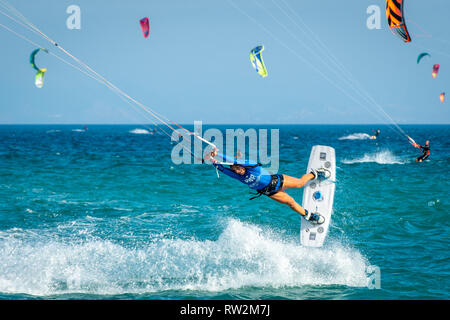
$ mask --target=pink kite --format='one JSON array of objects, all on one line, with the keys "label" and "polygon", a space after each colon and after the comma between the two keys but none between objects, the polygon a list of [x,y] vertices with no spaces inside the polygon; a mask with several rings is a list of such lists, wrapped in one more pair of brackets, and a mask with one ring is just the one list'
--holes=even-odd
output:
[{"label": "pink kite", "polygon": [[140,20],[140,24],[144,37],[147,38],[149,36],[150,32],[150,25],[148,17],[146,17]]}]

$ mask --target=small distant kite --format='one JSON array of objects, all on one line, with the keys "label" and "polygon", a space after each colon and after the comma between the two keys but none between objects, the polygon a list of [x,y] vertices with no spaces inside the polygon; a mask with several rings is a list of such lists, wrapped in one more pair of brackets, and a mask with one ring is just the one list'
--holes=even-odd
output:
[{"label": "small distant kite", "polygon": [[150,26],[149,19],[150,18],[146,17],[142,19],[141,18],[140,23],[141,29],[145,38],[149,38],[148,37],[150,33]]},{"label": "small distant kite", "polygon": [[420,54],[419,55],[417,58],[417,63],[418,65],[420,61],[426,56],[432,57],[431,56],[429,53],[424,52]]},{"label": "small distant kite", "polygon": [[262,51],[264,51],[264,46],[262,45],[263,46],[258,46],[251,50],[250,55],[250,60],[254,68],[258,73],[260,75],[264,78],[268,75],[262,56]]},{"label": "small distant kite", "polygon": [[386,0],[386,15],[388,22],[389,27],[392,32],[399,37],[405,42],[411,42],[411,38],[408,31],[405,23],[404,12],[404,0]]},{"label": "small distant kite", "polygon": [[37,71],[37,73],[35,77],[35,84],[37,88],[42,88],[44,83],[44,75],[47,70],[46,68],[42,68],[42,69],[36,66],[35,61],[36,55],[41,51],[48,53],[48,50],[47,50],[43,48],[40,48],[33,51],[30,56],[30,63],[33,68]]},{"label": "small distant kite", "polygon": [[438,74],[440,66],[439,64],[435,64],[433,67],[432,76],[434,78],[436,78]]},{"label": "small distant kite", "polygon": [[440,94],[440,101],[443,103],[445,100],[445,92],[444,92]]}]

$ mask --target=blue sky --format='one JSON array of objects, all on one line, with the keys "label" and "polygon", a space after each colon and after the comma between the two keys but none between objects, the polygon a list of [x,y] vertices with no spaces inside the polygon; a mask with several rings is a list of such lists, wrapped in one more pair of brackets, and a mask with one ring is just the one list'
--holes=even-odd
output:
[{"label": "blue sky", "polygon": [[[135,0],[128,1],[84,0],[8,0],[46,34],[131,96],[176,122],[190,124],[199,119],[206,124],[275,124],[350,123],[359,124],[389,122],[381,112],[346,83],[342,73],[325,58],[323,49],[317,47],[318,39],[377,103],[398,123],[449,123],[450,117],[450,21],[448,17],[450,2],[446,0],[406,1],[405,14],[413,42],[406,45],[388,30],[384,10],[385,0],[305,1],[295,0],[233,0],[238,10],[227,0],[167,0],[163,1]],[[39,67],[47,67],[44,89],[34,87],[34,72],[28,62],[33,46],[0,28],[2,75],[0,79],[0,123],[73,123],[82,124],[105,123],[143,123],[147,120],[105,87],[49,55],[41,54],[37,58]],[[269,76],[263,79],[252,69],[249,59],[249,50],[262,43],[265,47],[263,54]],[[47,42],[0,15],[0,22],[67,59]],[[73,3],[81,8],[81,30],[69,30],[66,26],[66,8]],[[366,25],[368,5],[378,5],[381,9],[381,30],[369,30]],[[151,36],[146,40],[142,35],[138,20],[147,15],[151,22]],[[302,20],[314,33],[315,40],[308,39],[300,29]],[[442,65],[438,79],[432,79],[431,70],[434,63]],[[416,65],[417,54],[427,51],[432,55]],[[438,94],[447,90],[448,101],[441,103]],[[284,7],[295,23],[272,2]],[[293,11],[285,7],[283,2],[289,3]]]}]

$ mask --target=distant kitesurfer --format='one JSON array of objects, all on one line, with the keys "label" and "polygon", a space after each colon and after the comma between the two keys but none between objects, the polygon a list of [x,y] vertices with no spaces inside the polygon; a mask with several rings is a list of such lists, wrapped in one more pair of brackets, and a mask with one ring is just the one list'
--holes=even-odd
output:
[{"label": "distant kitesurfer", "polygon": [[287,189],[300,188],[304,186],[308,181],[316,179],[321,180],[327,179],[331,176],[331,172],[324,168],[313,169],[310,173],[304,175],[300,178],[297,178],[282,174],[278,174],[272,175],[258,163],[253,163],[247,160],[243,161],[234,158],[230,158],[220,154],[220,155],[227,163],[220,163],[214,157],[218,155],[217,151],[212,151],[208,160],[212,162],[216,169],[233,178],[247,185],[252,189],[257,191],[258,195],[250,199],[251,200],[260,196],[265,195],[276,201],[287,205],[293,210],[301,215],[307,220],[315,224],[322,224],[325,220],[323,216],[316,212],[310,212],[301,206],[289,195],[283,190]]},{"label": "distant kitesurfer", "polygon": [[425,160],[429,157],[430,153],[430,147],[428,139],[425,143],[425,146],[422,146],[418,144],[413,145],[418,148],[422,149],[422,155],[417,158],[416,161],[417,162],[421,162]]},{"label": "distant kitesurfer", "polygon": [[372,130],[374,133],[374,135],[370,137],[373,139],[377,139],[380,133],[380,130],[379,129],[375,130],[372,129]]}]

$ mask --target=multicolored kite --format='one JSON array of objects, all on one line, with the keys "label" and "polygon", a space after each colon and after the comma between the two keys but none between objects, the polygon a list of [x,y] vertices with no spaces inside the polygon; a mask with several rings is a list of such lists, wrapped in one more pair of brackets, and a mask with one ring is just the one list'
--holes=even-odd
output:
[{"label": "multicolored kite", "polygon": [[43,87],[44,81],[44,75],[47,70],[46,68],[41,68],[43,69],[38,68],[35,63],[35,58],[38,52],[42,51],[41,50],[47,53],[49,51],[43,48],[40,48],[33,51],[30,56],[30,63],[33,68],[37,71],[37,73],[35,77],[35,83],[36,87],[41,88]]},{"label": "multicolored kite", "polygon": [[408,31],[405,23],[404,12],[404,0],[386,0],[386,15],[390,30],[396,35],[400,37],[404,42],[410,42],[411,38]]},{"label": "multicolored kite", "polygon": [[264,46],[262,45],[263,46],[258,46],[251,50],[250,55],[250,60],[253,66],[260,76],[265,77],[268,75],[262,56],[262,51],[264,51]]},{"label": "multicolored kite", "polygon": [[150,18],[146,17],[140,20],[140,24],[144,37],[147,38],[149,36],[150,32],[150,26],[149,19]]},{"label": "multicolored kite", "polygon": [[433,67],[432,76],[434,78],[436,78],[438,74],[440,66],[439,64],[435,64]]},{"label": "multicolored kite", "polygon": [[440,101],[443,103],[445,100],[445,92],[444,92],[440,94]]}]

